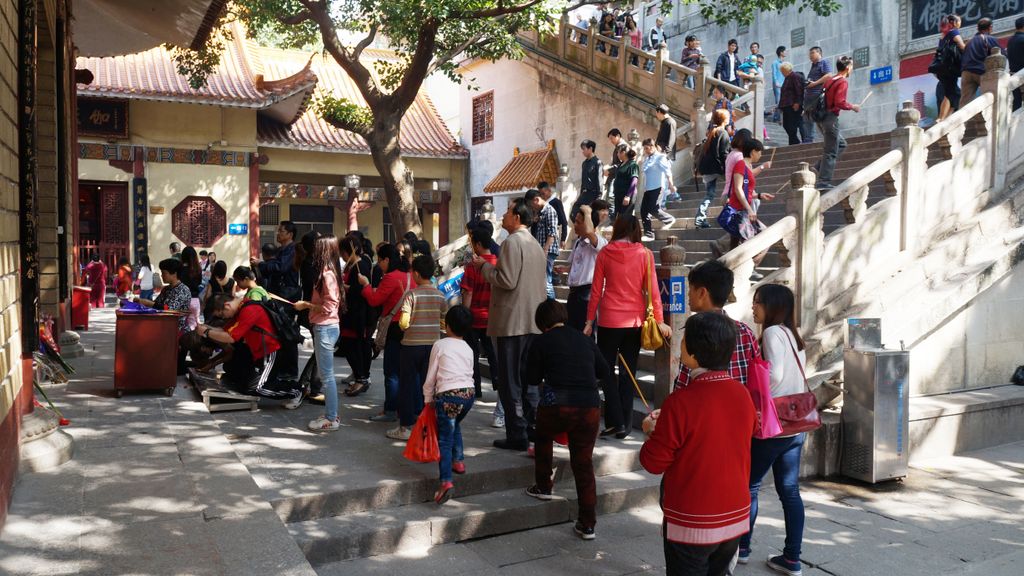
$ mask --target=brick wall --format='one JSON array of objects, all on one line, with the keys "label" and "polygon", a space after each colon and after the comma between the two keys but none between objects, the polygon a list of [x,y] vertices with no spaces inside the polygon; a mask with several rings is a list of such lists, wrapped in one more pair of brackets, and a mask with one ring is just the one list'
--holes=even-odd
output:
[{"label": "brick wall", "polygon": [[15,402],[22,385],[20,322],[18,303],[19,230],[18,209],[18,163],[16,71],[17,47],[17,10],[15,0],[0,0],[0,527],[3,524],[17,468],[19,428],[19,415]]}]

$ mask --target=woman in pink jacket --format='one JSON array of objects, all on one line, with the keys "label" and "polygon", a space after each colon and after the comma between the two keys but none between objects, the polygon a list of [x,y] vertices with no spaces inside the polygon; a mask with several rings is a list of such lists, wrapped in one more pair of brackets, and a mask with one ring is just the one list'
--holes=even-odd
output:
[{"label": "woman in pink jacket", "polygon": [[592,288],[584,334],[590,337],[597,317],[597,344],[609,366],[615,365],[621,355],[630,373],[625,372],[620,362],[618,378],[611,370],[603,383],[605,402],[605,429],[600,433],[601,437],[614,436],[619,439],[628,438],[632,425],[634,385],[629,373],[635,375],[641,342],[641,327],[646,317],[647,293],[652,295],[654,315],[665,338],[671,337],[671,328],[663,322],[662,306],[657,284],[653,254],[641,244],[641,226],[635,215],[620,216],[614,224],[611,242],[598,254],[595,265]]}]

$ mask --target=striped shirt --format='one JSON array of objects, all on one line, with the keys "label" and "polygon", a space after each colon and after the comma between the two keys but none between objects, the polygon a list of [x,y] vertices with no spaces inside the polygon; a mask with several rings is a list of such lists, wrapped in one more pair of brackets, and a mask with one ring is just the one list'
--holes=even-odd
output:
[{"label": "striped shirt", "polygon": [[444,329],[444,317],[447,310],[447,303],[442,293],[432,286],[428,284],[417,286],[407,294],[401,306],[400,327],[405,331],[401,343],[405,346],[431,346],[440,338],[440,334]]}]

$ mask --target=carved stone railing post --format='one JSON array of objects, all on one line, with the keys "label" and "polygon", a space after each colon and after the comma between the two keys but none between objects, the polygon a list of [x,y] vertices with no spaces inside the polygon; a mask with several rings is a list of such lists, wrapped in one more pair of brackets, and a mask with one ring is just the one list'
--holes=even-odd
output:
[{"label": "carved stone railing post", "polygon": [[597,49],[598,42],[597,38],[598,34],[598,30],[597,21],[593,17],[590,21],[588,31],[588,52],[585,61],[585,66],[588,72],[593,73],[594,71],[595,53]]},{"label": "carved stone railing post", "polygon": [[1006,181],[1008,159],[1010,107],[1009,75],[1007,71],[1007,58],[1000,53],[994,53],[985,59],[985,72],[982,77],[981,90],[994,96],[994,108],[990,117],[989,135],[991,148],[991,185],[994,190],[1001,190]]},{"label": "carved stone railing post", "polygon": [[755,139],[764,140],[764,115],[763,115],[765,99],[764,77],[756,76],[751,80],[750,89],[753,91],[754,95],[751,105],[751,112],[753,116],[752,131]]},{"label": "carved stone railing post", "polygon": [[900,251],[916,251],[917,238],[920,234],[921,217],[926,185],[927,158],[928,152],[922,141],[923,131],[919,126],[920,112],[915,109],[911,101],[904,101],[896,116],[897,127],[891,134],[891,147],[903,151],[903,157],[900,169],[900,181],[898,185],[901,206],[900,215]]},{"label": "carved stone railing post", "polygon": [[665,99],[665,83],[666,85],[664,62],[670,59],[667,46],[663,41],[656,51],[656,57],[654,69],[654,75],[656,95],[656,103],[663,103]]},{"label": "carved stone railing post", "polygon": [[822,229],[822,216],[820,206],[820,192],[815,189],[815,174],[810,171],[808,163],[801,162],[798,170],[791,175],[791,192],[787,200],[787,211],[798,219],[795,244],[790,253],[794,262],[795,277],[794,286],[797,302],[797,321],[803,334],[808,336],[814,332],[817,321],[819,281],[819,269],[824,240]]},{"label": "carved stone railing post", "polygon": [[708,124],[708,114],[705,106],[705,102],[708,96],[707,89],[708,60],[702,56],[697,70],[697,74],[694,78],[694,88],[695,92],[694,109],[691,121],[694,132],[691,142],[696,143],[701,142],[707,132]]}]

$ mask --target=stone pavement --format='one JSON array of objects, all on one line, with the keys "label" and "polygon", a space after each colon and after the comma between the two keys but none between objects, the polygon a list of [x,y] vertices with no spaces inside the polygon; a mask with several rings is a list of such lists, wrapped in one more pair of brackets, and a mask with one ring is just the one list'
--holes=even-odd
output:
[{"label": "stone pavement", "polygon": [[[402,553],[311,565],[296,542],[294,526],[309,518],[368,514],[383,526],[402,518],[395,512],[421,505],[436,484],[436,466],[403,461],[400,445],[382,437],[386,425],[368,423],[364,417],[378,410],[381,393],[379,363],[375,363],[371,393],[356,399],[341,399],[345,428],[334,434],[311,434],[303,427],[321,408],[309,405],[290,413],[268,402],[257,412],[233,412],[210,415],[183,385],[171,399],[159,393],[112,396],[113,312],[109,309],[92,313],[92,330],[82,335],[88,354],[72,362],[79,371],[67,387],[52,387],[49,393],[73,422],[67,429],[77,442],[75,459],[51,473],[24,475],[15,489],[11,512],[0,538],[0,574],[27,574],[403,574],[626,574],[664,571],[659,533],[660,513],[648,504],[599,518],[597,541],[580,542],[567,523],[427,549],[402,548]],[[851,483],[818,481],[806,484],[807,526],[803,553],[809,575],[931,574],[1018,575],[1024,555],[1024,447],[1023,443],[917,465],[906,481],[873,488]],[[526,487],[530,465],[525,455],[499,452],[487,447],[500,432],[488,427],[494,394],[490,390],[465,426],[469,474],[456,482],[463,492],[484,491],[494,482]],[[739,569],[738,574],[764,574],[763,558],[782,546],[781,510],[769,485],[762,498],[762,514],[755,537],[754,563]],[[600,465],[611,475],[630,466],[639,441],[599,443]],[[337,375],[347,375],[347,365],[341,361]]]},{"label": "stone pavement", "polygon": [[[808,576],[876,576],[953,574],[967,576],[1020,576],[1024,555],[1024,442],[917,465],[905,481],[873,487],[834,481],[809,481],[801,488],[807,513],[803,547],[804,574]],[[350,576],[396,574],[415,576],[435,574],[487,576],[618,575],[665,573],[658,507],[646,507],[598,518],[597,539],[587,543],[573,536],[571,523],[401,554],[378,556],[318,566],[319,576]],[[779,554],[785,537],[781,508],[770,485],[760,495],[761,512],[755,533],[751,563],[737,568],[736,576],[775,574],[763,562],[770,555]]]}]

